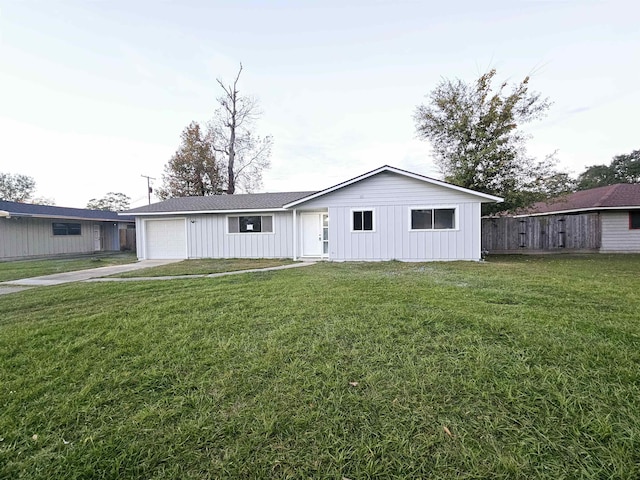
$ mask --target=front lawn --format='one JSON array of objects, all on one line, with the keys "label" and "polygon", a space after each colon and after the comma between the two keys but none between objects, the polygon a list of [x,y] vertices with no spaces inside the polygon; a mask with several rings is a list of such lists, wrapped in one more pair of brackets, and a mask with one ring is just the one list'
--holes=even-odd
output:
[{"label": "front lawn", "polygon": [[171,276],[192,275],[203,275],[226,272],[265,268],[291,264],[294,263],[292,259],[255,259],[234,258],[230,259],[192,259],[170,264],[129,272],[113,275],[114,277],[125,278]]},{"label": "front lawn", "polygon": [[6,261],[0,262],[0,282],[40,276],[101,267],[132,263],[137,261],[135,253],[101,253],[93,255],[87,255],[71,258],[55,258],[24,260]]},{"label": "front lawn", "polygon": [[497,257],[485,263],[406,264],[394,262],[368,264],[324,263],[305,268],[222,277],[154,282],[73,284],[29,290],[0,298],[0,478],[65,479],[96,478],[210,479],[225,478],[640,478],[640,256],[593,256],[577,257]]}]

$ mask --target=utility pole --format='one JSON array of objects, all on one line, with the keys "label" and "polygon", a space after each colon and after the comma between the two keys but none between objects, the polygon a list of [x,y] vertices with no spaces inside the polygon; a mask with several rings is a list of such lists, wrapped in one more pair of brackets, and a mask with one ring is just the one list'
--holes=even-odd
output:
[{"label": "utility pole", "polygon": [[152,191],[151,185],[150,184],[150,180],[156,180],[154,179],[156,178],[144,175],[143,175],[140,176],[147,179],[147,186],[148,200],[148,204],[152,203],[151,202],[151,199],[150,199]]}]

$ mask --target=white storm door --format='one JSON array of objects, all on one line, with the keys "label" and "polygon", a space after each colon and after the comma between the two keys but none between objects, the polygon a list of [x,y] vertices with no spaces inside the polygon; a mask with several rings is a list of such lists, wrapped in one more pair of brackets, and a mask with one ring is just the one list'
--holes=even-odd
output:
[{"label": "white storm door", "polygon": [[318,213],[302,213],[300,215],[302,234],[302,256],[313,257],[319,257],[323,255],[322,226],[322,214]]},{"label": "white storm door", "polygon": [[186,240],[185,219],[171,219],[169,220],[145,220],[146,251],[145,259],[181,259],[186,258]]}]

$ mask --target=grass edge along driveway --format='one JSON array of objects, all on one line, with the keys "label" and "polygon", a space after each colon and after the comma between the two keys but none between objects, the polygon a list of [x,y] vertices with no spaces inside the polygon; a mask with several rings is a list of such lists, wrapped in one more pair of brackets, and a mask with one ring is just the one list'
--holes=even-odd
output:
[{"label": "grass edge along driveway", "polygon": [[536,478],[638,478],[640,474],[640,298],[640,256],[593,256],[589,257],[497,258],[485,263],[406,264],[394,262],[370,264],[318,264],[307,268],[218,278],[152,282],[68,285],[22,292],[0,300],[0,477],[7,478]]},{"label": "grass edge along driveway", "polygon": [[190,259],[166,265],[113,275],[110,277],[121,278],[154,277],[168,276],[201,275],[272,267],[297,263],[290,259],[255,259],[231,258],[229,259]]},{"label": "grass edge along driveway", "polygon": [[86,255],[69,258],[60,257],[54,258],[14,260],[4,261],[0,262],[0,282],[4,282],[8,281],[54,274],[123,264],[134,263],[137,261],[135,253],[116,253],[114,254],[104,254]]}]

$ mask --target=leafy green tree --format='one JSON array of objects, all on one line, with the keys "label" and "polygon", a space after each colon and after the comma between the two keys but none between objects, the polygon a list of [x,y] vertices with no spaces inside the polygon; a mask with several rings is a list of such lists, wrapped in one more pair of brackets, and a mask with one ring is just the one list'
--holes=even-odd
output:
[{"label": "leafy green tree", "polygon": [[527,155],[525,145],[528,136],[518,127],[544,116],[550,105],[549,101],[529,89],[529,76],[508,91],[506,81],[494,87],[493,83],[496,72],[493,68],[470,84],[459,79],[453,80],[443,79],[429,95],[427,104],[418,106],[414,114],[414,119],[418,136],[431,142],[435,160],[448,182],[478,191],[503,197],[505,203],[486,205],[484,212],[489,213],[501,210],[513,210],[530,204],[545,197],[548,192],[572,188],[570,182],[562,184],[570,178],[555,170],[555,152],[539,162]]},{"label": "leafy green tree", "polygon": [[618,155],[613,158],[609,165],[594,165],[589,167],[582,173],[578,176],[577,185],[577,190],[583,190],[620,183],[640,183],[640,150],[635,150],[628,154]]},{"label": "leafy green tree", "polygon": [[617,183],[612,169],[607,165],[594,165],[589,167],[582,173],[578,176],[577,183],[577,190],[584,190],[613,184]]},{"label": "leafy green tree", "polygon": [[[551,198],[573,192],[576,190],[576,180],[567,173],[553,171],[548,173],[540,184],[534,189],[536,196],[540,196],[538,193],[542,194],[546,198]],[[538,198],[533,201],[540,200]]]},{"label": "leafy green tree", "polygon": [[0,200],[18,202],[28,202],[33,195],[34,194],[36,182],[32,177],[19,174],[1,173],[0,171]]},{"label": "leafy green tree", "polygon": [[193,122],[181,133],[181,144],[176,152],[165,166],[163,177],[163,186],[155,192],[160,198],[165,199],[174,197],[197,196],[208,196],[222,193],[225,184],[221,166],[217,160],[213,145],[213,130],[209,129],[203,132],[198,122]]},{"label": "leafy green tree", "polygon": [[28,203],[38,205],[55,206],[56,202],[54,198],[46,197],[41,197],[30,198],[28,202]]},{"label": "leafy green tree", "polygon": [[86,208],[90,209],[120,212],[128,209],[131,201],[130,197],[122,193],[112,192],[108,192],[105,196],[99,199],[91,199],[87,204]]},{"label": "leafy green tree", "polygon": [[635,150],[629,154],[626,154],[615,156],[612,161],[610,166],[618,183],[640,183],[640,150]]}]

